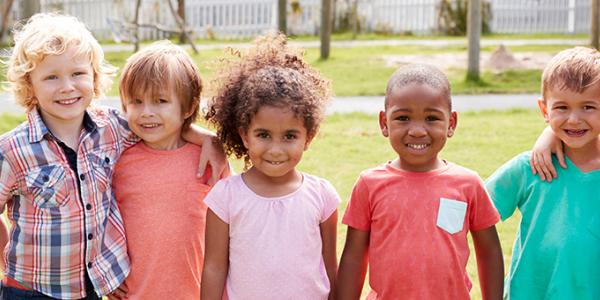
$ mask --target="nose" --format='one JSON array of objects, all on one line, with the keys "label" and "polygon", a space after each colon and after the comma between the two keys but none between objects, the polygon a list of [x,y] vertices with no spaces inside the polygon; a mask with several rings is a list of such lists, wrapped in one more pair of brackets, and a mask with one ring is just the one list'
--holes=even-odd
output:
[{"label": "nose", "polygon": [[60,88],[60,92],[63,93],[69,93],[73,91],[74,89],[74,84],[71,78],[69,77],[68,77],[63,80]]},{"label": "nose", "polygon": [[427,135],[427,131],[423,125],[424,124],[418,123],[413,123],[409,128],[408,134],[411,136],[416,137],[422,137],[426,135]]},{"label": "nose", "polygon": [[570,124],[576,124],[580,122],[581,120],[581,119],[578,112],[573,112],[569,114],[567,121]]},{"label": "nose", "polygon": [[154,109],[153,105],[144,103],[142,109],[142,115],[143,117],[147,117],[154,116]]},{"label": "nose", "polygon": [[270,146],[269,151],[270,156],[274,157],[275,158],[283,154],[284,152],[283,147],[284,146],[277,142],[272,142]]}]

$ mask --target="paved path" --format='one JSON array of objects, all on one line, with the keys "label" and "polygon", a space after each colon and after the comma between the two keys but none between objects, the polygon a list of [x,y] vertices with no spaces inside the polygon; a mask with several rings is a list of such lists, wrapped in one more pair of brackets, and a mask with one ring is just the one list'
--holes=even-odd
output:
[{"label": "paved path", "polygon": [[[453,109],[459,112],[470,111],[477,111],[489,109],[493,109],[502,110],[514,108],[537,108],[536,98],[540,97],[536,94],[488,94],[484,95],[453,95]],[[327,113],[341,113],[360,112],[376,114],[383,108],[383,96],[366,96],[364,97],[336,97],[328,108]],[[14,103],[11,95],[7,93],[0,93],[0,113],[10,113],[14,114],[23,113],[24,111],[21,107]],[[117,108],[121,108],[117,97],[109,97],[98,101],[99,103]]]},{"label": "paved path", "polygon": [[[332,48],[347,48],[363,46],[420,46],[437,47],[441,48],[450,46],[467,45],[467,40],[466,39],[410,39],[388,40],[358,40],[332,41]],[[568,45],[572,46],[589,44],[589,40],[585,39],[485,39],[481,40],[481,47],[502,45],[509,46],[540,45]],[[240,48],[250,47],[250,43],[221,43],[219,44],[195,44],[199,51],[211,49],[222,49],[227,47]],[[111,44],[102,46],[105,52],[129,51],[133,51],[133,44]],[[302,48],[316,48],[320,47],[320,41],[291,41],[290,44]],[[182,47],[189,48],[189,44]]]}]

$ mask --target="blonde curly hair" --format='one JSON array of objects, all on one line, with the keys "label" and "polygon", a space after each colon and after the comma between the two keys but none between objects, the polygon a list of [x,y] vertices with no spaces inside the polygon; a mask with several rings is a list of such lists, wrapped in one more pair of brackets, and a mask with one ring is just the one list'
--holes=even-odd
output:
[{"label": "blonde curly hair", "polygon": [[103,51],[100,45],[83,23],[75,17],[51,13],[40,13],[33,16],[23,25],[18,25],[14,34],[14,40],[15,44],[7,63],[7,81],[17,103],[30,111],[37,105],[37,100],[33,90],[29,75],[48,55],[61,55],[68,49],[75,49],[78,55],[89,59],[93,68],[94,88],[94,99],[103,96],[105,91],[109,89],[112,83],[111,77],[116,73],[116,68],[112,67],[105,61]]}]

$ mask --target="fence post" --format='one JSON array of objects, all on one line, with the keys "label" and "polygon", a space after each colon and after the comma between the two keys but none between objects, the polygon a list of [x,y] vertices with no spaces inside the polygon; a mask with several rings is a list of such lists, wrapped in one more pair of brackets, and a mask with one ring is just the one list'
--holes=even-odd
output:
[{"label": "fence post", "polygon": [[576,0],[569,0],[568,7],[568,33],[573,34],[575,33],[575,22],[576,4]]},{"label": "fence post", "polygon": [[328,59],[330,52],[330,45],[332,25],[332,0],[321,0],[322,5],[321,22],[321,45],[320,49],[321,59]]}]

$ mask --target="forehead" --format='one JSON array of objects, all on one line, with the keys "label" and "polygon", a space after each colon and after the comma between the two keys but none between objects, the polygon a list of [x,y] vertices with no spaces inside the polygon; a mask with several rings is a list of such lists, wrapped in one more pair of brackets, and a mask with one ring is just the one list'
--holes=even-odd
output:
[{"label": "forehead", "polygon": [[552,87],[548,89],[546,100],[552,102],[576,103],[585,102],[589,102],[600,103],[600,82],[592,85],[580,93],[567,88],[562,88]]},{"label": "forehead", "polygon": [[288,130],[293,129],[300,130],[305,129],[302,119],[297,117],[291,109],[272,106],[261,106],[253,117],[250,123],[250,127],[272,130]]},{"label": "forehead", "polygon": [[60,54],[53,54],[47,55],[39,62],[34,70],[41,69],[56,69],[79,68],[86,68],[92,66],[91,59],[85,55],[81,53],[76,52],[75,49],[67,49],[66,51]]},{"label": "forehead", "polygon": [[437,89],[427,84],[415,83],[410,83],[403,86],[397,86],[391,89],[390,93],[386,97],[388,109],[395,108],[411,108],[416,109],[420,108],[425,109],[429,108],[438,110],[449,111],[449,104],[448,100],[441,89]]}]

